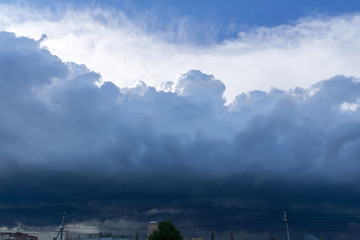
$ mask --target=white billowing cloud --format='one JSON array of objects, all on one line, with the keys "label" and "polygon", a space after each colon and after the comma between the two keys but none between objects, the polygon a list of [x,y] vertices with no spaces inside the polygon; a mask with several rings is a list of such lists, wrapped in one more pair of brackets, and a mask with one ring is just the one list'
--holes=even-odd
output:
[{"label": "white billowing cloud", "polygon": [[223,94],[225,90],[225,86],[220,80],[216,80],[213,75],[207,75],[198,70],[189,71],[189,72],[178,77],[173,85],[171,90],[178,95],[190,98],[195,101],[200,102],[204,102],[210,104],[219,104],[224,105],[225,101]]},{"label": "white billowing cloud", "polygon": [[[226,86],[225,96],[230,103],[239,93],[254,90],[269,90],[273,87],[284,89],[296,87],[309,87],[320,79],[326,79],[335,75],[360,76],[360,71],[357,65],[359,61],[360,45],[355,39],[359,39],[360,31],[360,15],[356,14],[331,17],[304,18],[290,25],[286,25],[270,28],[260,27],[239,33],[239,38],[203,46],[194,46],[185,42],[177,43],[167,41],[164,37],[167,33],[150,33],[143,30],[141,26],[120,12],[113,12],[97,9],[59,11],[54,18],[51,11],[34,9],[27,7],[2,4],[0,9],[0,29],[13,32],[21,36],[26,36],[41,40],[41,44],[65,61],[69,61],[86,64],[89,68],[99,73],[105,81],[111,81],[121,87],[131,87],[140,79],[150,86],[158,87],[161,83],[175,78],[180,74],[192,69],[199,69],[204,72],[213,74],[224,82]],[[41,34],[46,34],[47,38],[43,38]],[[191,32],[191,29],[181,30]]]}]

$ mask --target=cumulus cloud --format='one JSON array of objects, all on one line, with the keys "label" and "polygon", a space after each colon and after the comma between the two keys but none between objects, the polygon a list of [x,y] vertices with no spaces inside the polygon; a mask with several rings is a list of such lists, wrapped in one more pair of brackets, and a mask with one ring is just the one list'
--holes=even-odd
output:
[{"label": "cumulus cloud", "polygon": [[198,102],[204,102],[213,105],[219,104],[224,105],[225,101],[223,94],[225,90],[225,85],[221,81],[214,79],[214,76],[210,75],[203,74],[200,70],[195,70],[187,72],[189,73],[179,76],[173,86],[173,91],[178,95],[187,97]]},{"label": "cumulus cloud", "polygon": [[[20,35],[42,40],[41,44],[65,61],[84,63],[92,70],[100,73],[103,78],[121,87],[132,87],[139,80],[146,82],[146,84],[157,88],[162,82],[168,81],[191,69],[199,69],[204,72],[213,74],[224,82],[228,89],[224,93],[229,104],[239,93],[255,90],[268,91],[272,88],[287,89],[297,87],[308,88],[321,79],[327,79],[340,74],[359,77],[360,73],[356,63],[359,62],[359,43],[353,39],[358,39],[360,31],[359,14],[342,15],[335,17],[320,16],[303,18],[291,24],[272,27],[261,27],[251,28],[239,33],[237,38],[203,45],[189,44],[186,40],[178,41],[174,40],[174,33],[170,31],[157,32],[149,32],[143,23],[149,19],[130,19],[122,11],[113,12],[101,9],[84,9],[80,11],[69,8],[65,11],[52,12],[48,10],[6,4],[2,4],[0,9],[0,28]],[[188,35],[207,32],[209,25],[202,26],[197,23],[189,23],[186,28],[176,25],[175,31],[180,30]],[[179,23],[185,19],[173,19]],[[46,34],[46,39],[41,38],[42,34]]]}]

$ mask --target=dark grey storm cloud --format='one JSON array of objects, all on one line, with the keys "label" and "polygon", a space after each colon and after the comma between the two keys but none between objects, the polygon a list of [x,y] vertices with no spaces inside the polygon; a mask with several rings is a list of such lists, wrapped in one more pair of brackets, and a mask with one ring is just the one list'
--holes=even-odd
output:
[{"label": "dark grey storm cloud", "polygon": [[[174,82],[163,83],[161,92],[141,82],[134,88],[121,89],[109,82],[102,82],[99,75],[78,64],[66,63],[39,46],[37,41],[1,31],[0,42],[0,212],[6,219],[0,219],[0,225],[13,226],[21,222],[30,225],[57,225],[60,212],[67,211],[71,214],[70,223],[95,219],[102,221],[122,218],[140,222],[169,216],[180,222],[199,223],[229,222],[229,219],[279,215],[283,209],[304,213],[344,214],[358,220],[360,193],[359,183],[360,157],[360,84],[357,79],[341,76],[317,83],[308,89],[297,88],[285,91],[274,89],[269,92],[255,91],[238,95],[234,102],[227,106],[223,97],[225,86],[220,80],[194,69],[182,75]],[[350,220],[341,227],[349,227]]]}]

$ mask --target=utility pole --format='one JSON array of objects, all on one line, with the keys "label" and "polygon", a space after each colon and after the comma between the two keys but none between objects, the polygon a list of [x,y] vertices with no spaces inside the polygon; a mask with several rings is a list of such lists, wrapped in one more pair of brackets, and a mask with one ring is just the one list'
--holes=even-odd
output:
[{"label": "utility pole", "polygon": [[62,223],[60,227],[60,240],[63,240],[63,232],[65,225],[66,217],[66,213],[64,212],[62,216]]},{"label": "utility pole", "polygon": [[211,240],[214,240],[214,230],[212,228],[211,233]]},{"label": "utility pole", "polygon": [[283,211],[283,222],[285,223],[287,240],[290,240],[289,231],[288,225],[288,221],[286,211]]}]

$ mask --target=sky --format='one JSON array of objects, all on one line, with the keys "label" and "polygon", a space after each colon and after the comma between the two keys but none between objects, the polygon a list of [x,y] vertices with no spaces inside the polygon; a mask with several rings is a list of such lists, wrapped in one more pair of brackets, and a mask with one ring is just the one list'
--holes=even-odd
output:
[{"label": "sky", "polygon": [[360,71],[358,65],[360,58],[360,3],[352,1],[100,1],[0,1],[0,217],[0,230],[32,232],[47,240],[55,235],[63,212],[67,212],[67,234],[115,230],[119,233],[134,235],[136,231],[144,232],[147,221],[171,219],[182,232],[209,238],[211,229],[215,230],[218,238],[228,239],[231,231],[236,239],[264,239],[272,235],[285,239],[282,211],[288,211],[292,240],[303,239],[304,233],[334,239],[357,239],[360,235],[360,187],[359,182],[360,158]]}]

